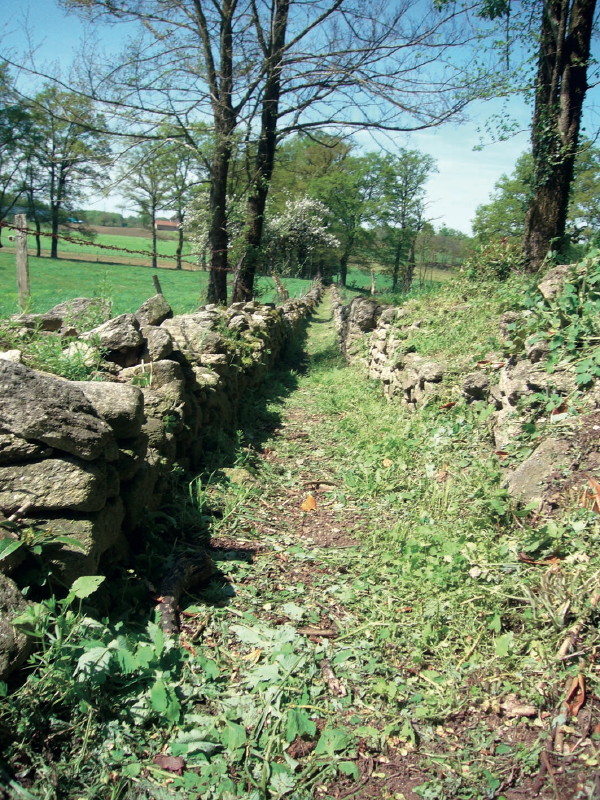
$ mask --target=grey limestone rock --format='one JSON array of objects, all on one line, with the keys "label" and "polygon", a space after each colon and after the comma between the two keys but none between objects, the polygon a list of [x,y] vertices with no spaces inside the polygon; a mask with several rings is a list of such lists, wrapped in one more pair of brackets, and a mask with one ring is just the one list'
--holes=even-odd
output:
[{"label": "grey limestone rock", "polygon": [[144,418],[144,401],[142,391],[137,387],[126,384],[103,382],[74,382],[83,392],[88,400],[100,415],[111,427],[117,439],[134,437],[139,434]]},{"label": "grey limestone rock", "polygon": [[141,326],[158,326],[165,320],[173,317],[173,311],[166,299],[162,294],[157,294],[145,301],[135,314]]},{"label": "grey limestone rock", "polygon": [[113,433],[109,425],[101,419],[81,389],[73,383],[39,373],[23,365],[0,361],[0,432],[13,434],[24,439],[44,444],[87,460],[93,460],[102,456],[114,443]]},{"label": "grey limestone rock", "polygon": [[157,362],[168,358],[173,353],[173,341],[171,336],[167,330],[161,327],[156,327],[145,325],[142,328],[142,333],[146,343],[143,351],[141,357],[142,362]]},{"label": "grey limestone rock", "polygon": [[37,443],[28,441],[13,434],[8,433],[4,434],[0,434],[0,465],[36,459],[48,456],[52,453],[52,449]]},{"label": "grey limestone rock", "polygon": [[110,314],[110,302],[99,298],[76,298],[58,304],[42,314],[26,314],[13,317],[15,321],[27,328],[36,328],[43,331],[58,331],[66,324],[73,326],[80,330],[86,330],[96,324],[99,318],[106,319]]},{"label": "grey limestone rock", "polygon": [[51,534],[67,536],[78,541],[78,547],[66,545],[62,545],[60,552],[52,561],[55,571],[68,587],[79,577],[96,573],[102,554],[115,545],[122,537],[122,525],[124,517],[124,507],[121,498],[116,498],[107,503],[98,513],[88,514],[84,517],[66,514],[47,520],[44,525]]},{"label": "grey limestone rock", "polygon": [[463,380],[462,390],[464,395],[468,401],[484,400],[488,397],[490,389],[490,378],[482,371],[467,374]]},{"label": "grey limestone rock", "polygon": [[122,370],[120,377],[132,382],[141,387],[148,387],[157,390],[174,382],[180,383],[183,391],[184,374],[180,364],[171,360],[166,359],[146,364],[142,364]]},{"label": "grey limestone rock", "polygon": [[201,313],[184,315],[165,320],[161,327],[167,330],[173,339],[174,348],[182,353],[191,361],[197,360],[202,352],[207,352],[213,353],[222,352],[226,349],[224,340],[220,335],[212,330],[214,322],[213,318]]},{"label": "grey limestone rock", "polygon": [[546,301],[552,300],[561,293],[570,269],[569,265],[559,265],[549,270],[545,275],[543,279],[538,286],[538,289]]},{"label": "grey limestone rock", "polygon": [[13,511],[30,502],[35,511],[53,511],[64,509],[86,512],[100,510],[106,502],[108,491],[106,465],[79,461],[69,457],[59,459],[53,458],[0,467],[0,508]]},{"label": "grey limestone rock", "polygon": [[0,359],[9,361],[15,363],[22,363],[22,354],[20,350],[16,349],[5,351],[0,352]]},{"label": "grey limestone rock", "polygon": [[569,444],[567,440],[550,438],[543,441],[526,461],[521,464],[507,479],[507,486],[510,494],[524,504],[535,503],[541,503],[550,477],[570,465],[572,458],[569,451]]},{"label": "grey limestone rock", "polygon": [[131,366],[136,363],[143,347],[144,341],[137,318],[132,314],[123,314],[108,321],[84,334],[84,339],[90,340],[107,350],[107,359],[113,361],[123,367]]}]

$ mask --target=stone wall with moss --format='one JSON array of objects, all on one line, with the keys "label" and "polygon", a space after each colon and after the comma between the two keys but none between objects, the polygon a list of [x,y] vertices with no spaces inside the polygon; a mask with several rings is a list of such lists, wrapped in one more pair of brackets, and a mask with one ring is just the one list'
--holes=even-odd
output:
[{"label": "stone wall with moss", "polygon": [[[201,467],[204,452],[236,428],[237,413],[247,394],[262,383],[320,299],[320,288],[314,288],[307,296],[278,306],[257,303],[235,304],[226,309],[208,305],[191,314],[174,317],[162,294],[148,300],[136,314],[125,314],[78,334],[76,308],[90,309],[83,300],[40,315],[26,315],[12,321],[23,342],[30,336],[70,334],[63,356],[96,366],[92,381],[74,381],[39,371],[23,363],[22,352],[14,348],[0,352],[0,572],[4,586],[27,552],[18,539],[29,529],[39,530],[57,542],[53,558],[58,574],[67,587],[77,576],[95,574],[107,562],[121,558],[127,550],[129,535],[141,526],[147,512],[158,509],[173,485],[173,472]],[[10,655],[0,665],[0,679],[10,666]],[[0,621],[9,611],[0,607]],[[10,584],[3,595],[10,596]]]}]

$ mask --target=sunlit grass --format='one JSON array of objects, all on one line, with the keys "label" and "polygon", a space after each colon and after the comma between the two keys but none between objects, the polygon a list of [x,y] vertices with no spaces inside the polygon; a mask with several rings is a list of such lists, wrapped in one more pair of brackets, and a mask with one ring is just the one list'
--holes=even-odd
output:
[{"label": "sunlit grass", "polygon": [[[189,313],[205,302],[209,273],[201,271],[180,271],[125,265],[99,264],[82,261],[30,257],[31,302],[29,310],[36,313],[45,311],[60,302],[78,297],[102,297],[112,300],[113,314],[133,312],[149,297],[154,294],[153,275],[158,277],[165,296],[176,314]],[[0,316],[4,317],[19,312],[16,276],[15,255],[0,251]],[[272,279],[260,277],[257,282],[261,302],[276,302],[277,296]],[[297,279],[285,279],[291,297],[302,295],[310,288],[310,282]]]}]

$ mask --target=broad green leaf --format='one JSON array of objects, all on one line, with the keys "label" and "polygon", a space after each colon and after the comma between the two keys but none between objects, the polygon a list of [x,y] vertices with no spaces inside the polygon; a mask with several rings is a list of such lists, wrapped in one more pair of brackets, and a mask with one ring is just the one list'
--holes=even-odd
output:
[{"label": "broad green leaf", "polygon": [[224,745],[230,750],[235,750],[242,747],[246,744],[247,737],[245,728],[240,724],[228,721],[221,737]]},{"label": "broad green leaf", "polygon": [[349,735],[344,730],[333,728],[325,728],[321,734],[315,750],[315,755],[332,755],[343,750],[349,745],[351,740]]},{"label": "broad green leaf", "polygon": [[163,680],[162,679],[158,679],[151,688],[150,694],[150,698],[153,709],[162,714],[166,711],[168,703],[167,689]]},{"label": "broad green leaf", "polygon": [[208,756],[213,754],[222,748],[221,744],[212,740],[217,737],[209,730],[194,729],[190,731],[180,732],[170,748],[172,754],[176,756],[197,753],[203,753]]},{"label": "broad green leaf", "polygon": [[150,691],[150,701],[153,709],[170,722],[174,723],[179,719],[181,708],[175,693],[160,677],[155,682]]},{"label": "broad green leaf", "polygon": [[75,580],[71,587],[70,594],[77,598],[82,599],[94,593],[105,580],[105,576],[83,576]]},{"label": "broad green leaf", "polygon": [[294,788],[297,782],[295,777],[286,770],[282,769],[280,765],[272,765],[280,767],[278,771],[274,770],[269,783],[269,787],[270,791],[276,798],[280,798],[291,792]]},{"label": "broad green leaf", "polygon": [[260,683],[272,683],[278,680],[280,673],[279,666],[276,664],[265,664],[257,667],[250,672],[245,681],[253,687],[255,687]]},{"label": "broad green leaf", "polygon": [[109,664],[113,654],[113,650],[105,646],[97,646],[87,650],[80,656],[75,667],[74,673],[80,676],[80,680],[95,678],[97,681],[99,677],[102,681],[106,679]]},{"label": "broad green leaf", "polygon": [[23,544],[20,540],[11,538],[4,539],[0,539],[0,560],[5,558],[20,548]]},{"label": "broad green leaf", "polygon": [[510,651],[513,647],[514,639],[514,635],[511,631],[497,638],[495,644],[495,652],[499,657],[503,657],[507,656]]},{"label": "broad green leaf", "polygon": [[307,733],[312,738],[316,732],[316,724],[303,709],[292,709],[288,712],[286,724],[286,741],[291,742],[295,740],[297,736],[302,736]]},{"label": "broad green leaf", "polygon": [[357,765],[353,762],[341,762],[338,764],[338,768],[341,773],[350,776],[352,776],[356,781],[359,777],[359,770]]},{"label": "broad green leaf", "polygon": [[147,627],[148,632],[154,647],[157,657],[161,656],[164,650],[165,644],[165,637],[163,632],[159,626],[156,623],[150,622]]},{"label": "broad green leaf", "polygon": [[497,633],[499,633],[501,629],[501,617],[499,613],[495,612],[493,616],[488,625],[489,629]]},{"label": "broad green leaf", "polygon": [[281,609],[282,613],[287,616],[291,619],[295,621],[300,621],[304,617],[306,613],[306,609],[292,602],[288,602],[283,605]]}]

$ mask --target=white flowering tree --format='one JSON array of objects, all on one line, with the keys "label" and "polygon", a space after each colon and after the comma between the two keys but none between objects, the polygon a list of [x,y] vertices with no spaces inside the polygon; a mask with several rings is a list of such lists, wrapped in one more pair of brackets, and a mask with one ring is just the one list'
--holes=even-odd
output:
[{"label": "white flowering tree", "polygon": [[267,220],[265,249],[268,263],[272,271],[285,275],[293,275],[299,277],[312,277],[316,272],[327,251],[339,247],[339,240],[328,231],[327,220],[330,211],[322,202],[308,197],[302,197],[297,199],[289,198],[286,202],[283,212]]},{"label": "white flowering tree", "polygon": [[[209,247],[211,216],[209,190],[198,191],[185,210],[183,221],[183,227],[192,251],[196,257],[199,266],[206,270],[209,265]],[[229,263],[235,263],[236,257],[239,258],[240,251],[243,246],[244,218],[245,204],[244,199],[235,197],[227,200],[227,221],[228,235],[230,239],[229,254]]]}]

